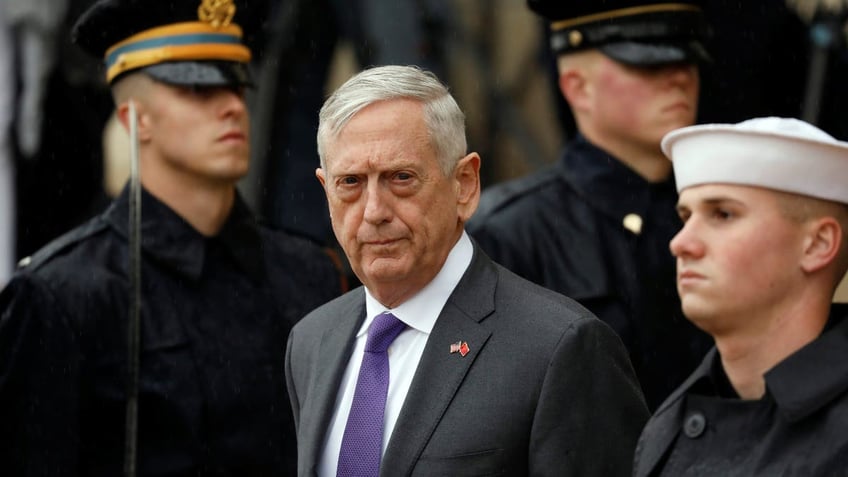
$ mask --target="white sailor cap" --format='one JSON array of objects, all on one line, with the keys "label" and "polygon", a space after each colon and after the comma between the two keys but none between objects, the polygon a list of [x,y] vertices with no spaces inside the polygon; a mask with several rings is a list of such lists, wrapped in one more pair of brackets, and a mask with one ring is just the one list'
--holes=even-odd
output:
[{"label": "white sailor cap", "polygon": [[735,124],[709,124],[684,127],[667,133],[661,143],[662,150],[672,161],[678,191],[700,184],[719,183],[756,186],[844,203],[848,203],[848,142],[839,141],[823,131],[803,121],[791,118],[766,117],[752,119]]}]

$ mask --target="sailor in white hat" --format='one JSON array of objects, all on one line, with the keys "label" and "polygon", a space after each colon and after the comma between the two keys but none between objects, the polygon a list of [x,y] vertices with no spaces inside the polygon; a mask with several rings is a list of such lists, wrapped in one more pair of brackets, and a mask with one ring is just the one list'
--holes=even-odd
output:
[{"label": "sailor in white hat", "polygon": [[678,211],[685,224],[669,245],[677,260],[677,285],[684,313],[690,321],[713,336],[716,345],[693,375],[658,409],[642,434],[636,457],[636,475],[838,475],[848,469],[848,435],[844,431],[848,411],[848,307],[830,304],[835,289],[848,268],[848,143],[837,140],[810,124],[794,119],[769,117],[754,119],[737,124],[709,124],[678,129],[663,137],[662,149],[672,161],[679,194]]}]

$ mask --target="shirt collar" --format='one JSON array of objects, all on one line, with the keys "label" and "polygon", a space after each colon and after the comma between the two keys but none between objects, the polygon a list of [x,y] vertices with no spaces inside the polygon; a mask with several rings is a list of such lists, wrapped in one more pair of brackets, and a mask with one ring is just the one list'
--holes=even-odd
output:
[{"label": "shirt collar", "polygon": [[670,197],[676,199],[676,191],[673,174],[669,174],[669,178],[664,181],[656,183],[649,182],[616,158],[588,141],[579,133],[571,142],[559,164],[560,171],[582,196],[585,200],[604,213],[618,220],[630,214],[637,214],[643,217],[649,214],[652,203],[661,198],[666,200]]},{"label": "shirt collar", "polygon": [[[201,276],[210,239],[217,240],[231,256],[236,264],[256,282],[264,276],[264,267],[260,233],[254,218],[237,192],[233,207],[219,234],[212,238],[205,237],[169,207],[147,191],[142,188],[141,195],[142,218],[141,223],[142,248],[144,253],[183,276],[195,280]],[[105,219],[124,238],[128,238],[129,202],[129,187],[125,187],[120,195],[105,212]]]},{"label": "shirt collar", "polygon": [[388,309],[375,299],[369,290],[365,288],[366,318],[356,337],[360,337],[366,333],[375,316],[385,311],[389,311],[410,327],[426,334],[430,333],[447,300],[471,263],[473,252],[473,245],[464,230],[462,235],[450,252],[441,270],[429,283],[411,298],[393,309]]}]

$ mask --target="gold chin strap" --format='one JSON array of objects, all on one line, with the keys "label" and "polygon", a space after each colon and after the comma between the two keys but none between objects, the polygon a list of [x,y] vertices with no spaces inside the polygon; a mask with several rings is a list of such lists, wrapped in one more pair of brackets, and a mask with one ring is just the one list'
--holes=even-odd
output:
[{"label": "gold chin strap", "polygon": [[700,8],[694,5],[678,3],[663,3],[618,9],[571,19],[552,22],[551,27],[552,31],[557,31],[576,26],[588,23],[616,18],[650,13],[680,11],[701,11]]}]

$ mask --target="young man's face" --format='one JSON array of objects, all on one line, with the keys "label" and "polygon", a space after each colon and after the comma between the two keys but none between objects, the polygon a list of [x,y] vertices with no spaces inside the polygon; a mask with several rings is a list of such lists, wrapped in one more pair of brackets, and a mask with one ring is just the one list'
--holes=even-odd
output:
[{"label": "young man's face", "polygon": [[144,112],[146,116],[148,143],[151,155],[162,166],[189,179],[214,182],[233,183],[247,174],[249,159],[249,119],[242,88],[228,87],[203,87],[197,88],[173,86],[154,81],[150,87],[150,94],[146,96]]},{"label": "young man's face", "polygon": [[803,228],[799,223],[786,217],[780,207],[778,193],[762,188],[719,184],[706,184],[687,188],[681,192],[677,208],[685,226],[670,242],[671,251],[677,259],[677,286],[685,315],[701,328],[715,336],[745,327],[754,331],[758,325],[767,323],[757,318],[773,317],[792,299],[792,294],[803,275],[800,265],[804,247]]},{"label": "young man's face", "polygon": [[626,66],[598,53],[589,76],[591,92],[589,120],[593,129],[606,141],[623,142],[645,149],[659,149],[662,137],[671,130],[694,124],[697,111],[699,84],[698,67],[692,64],[677,64],[655,68],[638,68]]}]

